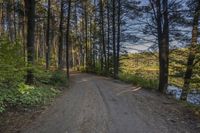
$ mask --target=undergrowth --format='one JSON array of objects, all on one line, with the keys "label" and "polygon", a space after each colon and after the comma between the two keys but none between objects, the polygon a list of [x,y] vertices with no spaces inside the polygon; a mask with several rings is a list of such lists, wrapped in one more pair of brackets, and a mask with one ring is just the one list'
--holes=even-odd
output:
[{"label": "undergrowth", "polygon": [[20,41],[13,42],[9,41],[9,39],[5,37],[0,37],[0,113],[4,112],[9,107],[15,107],[17,106],[29,108],[28,107],[36,106],[48,103],[49,102],[58,94],[59,94],[61,86],[62,87],[66,87],[67,85],[67,78],[65,73],[61,71],[47,71],[42,67],[36,64],[33,66],[31,66],[33,71],[34,77],[34,84],[30,86],[25,84],[26,73],[27,69],[28,69],[24,60],[23,55],[21,50],[23,45],[21,45]]},{"label": "undergrowth", "polygon": [[143,88],[150,89],[157,89],[158,87],[158,81],[155,79],[146,79],[143,77],[137,75],[124,73],[120,73],[119,75],[119,79],[127,83],[130,83],[134,85],[139,86]]},{"label": "undergrowth", "polygon": [[67,85],[67,79],[65,75],[61,72],[59,71],[55,71],[57,72],[43,72],[43,74],[36,74],[35,77],[35,85],[29,86],[31,85],[27,85],[23,82],[19,82],[17,86],[13,86],[12,88],[0,88],[0,113],[6,110],[7,107],[14,107],[18,106],[27,108],[30,107],[36,106],[43,105],[51,101],[56,95],[60,93],[60,87],[66,87]]}]

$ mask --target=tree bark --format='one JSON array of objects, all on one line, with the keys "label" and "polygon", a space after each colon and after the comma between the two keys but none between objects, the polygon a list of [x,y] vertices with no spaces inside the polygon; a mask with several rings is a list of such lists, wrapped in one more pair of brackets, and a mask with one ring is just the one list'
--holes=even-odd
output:
[{"label": "tree bark", "polygon": [[61,70],[63,69],[63,24],[64,10],[64,2],[65,1],[61,0],[61,5],[60,18],[59,33],[59,41],[58,56],[58,69]]},{"label": "tree bark", "polygon": [[102,71],[106,70],[104,69],[104,65],[105,63],[105,68],[107,68],[106,65],[107,65],[106,62],[106,52],[105,39],[104,24],[104,9],[103,0],[100,0],[100,13],[101,27],[101,39],[102,45],[100,47],[102,48],[100,52],[101,52],[101,71]]},{"label": "tree bark", "polygon": [[118,28],[117,31],[117,56],[116,69],[117,67],[116,74],[118,78],[118,76],[120,64],[119,60],[120,56],[120,40],[121,26],[121,0],[118,0],[118,9],[117,22],[118,22],[117,27]]},{"label": "tree bark", "polygon": [[50,66],[50,57],[51,53],[50,55],[51,50],[50,41],[50,23],[51,9],[51,0],[48,0],[48,11],[47,22],[46,37],[46,69],[48,70]]},{"label": "tree bark", "polygon": [[113,72],[113,77],[116,78],[117,78],[117,74],[116,76],[117,72],[117,68],[116,63],[117,62],[116,57],[116,30],[115,26],[116,26],[115,20],[116,14],[116,0],[113,0],[112,3],[113,12],[112,17],[112,25],[113,39],[113,69],[114,67]]},{"label": "tree bark", "polygon": [[[163,26],[160,27],[162,27],[162,31],[160,32],[162,32],[159,49],[159,59],[160,67],[159,84],[159,91],[162,92],[166,91],[166,90],[168,86],[168,74],[169,58],[169,33],[168,16],[168,0],[164,0],[162,3],[163,13]],[[160,23],[162,23],[162,20],[160,20]],[[162,16],[161,13],[160,11],[160,15]]]},{"label": "tree bark", "polygon": [[35,28],[35,0],[25,0],[25,4],[27,19],[28,23],[27,21],[27,55],[28,67],[30,67],[27,71],[26,83],[29,84],[33,84],[34,80],[34,77],[32,68],[34,64],[34,44],[35,34],[34,36]]},{"label": "tree bark", "polygon": [[2,35],[3,31],[3,0],[1,4],[0,2],[0,37]]},{"label": "tree bark", "polygon": [[107,68],[106,68],[109,74],[110,66],[110,61],[109,63],[110,59],[110,11],[109,7],[110,9],[109,3],[110,5],[109,0],[107,0],[107,24],[108,22],[107,27],[107,53],[108,51],[107,58]]},{"label": "tree bark", "polygon": [[159,52],[159,85],[158,90],[161,92],[167,91],[166,90],[168,86],[168,75],[169,57],[169,34],[168,9],[168,0],[163,0],[161,4],[161,0],[157,0],[156,3],[156,9],[154,6],[152,1],[150,0],[152,7],[154,11],[154,16],[156,20],[157,26],[157,36]]},{"label": "tree bark", "polygon": [[69,78],[69,41],[70,31],[69,33],[70,27],[70,23],[71,9],[71,0],[67,1],[69,2],[68,5],[68,14],[67,25],[66,40],[66,61],[67,75],[68,80]]},{"label": "tree bark", "polygon": [[191,45],[189,49],[189,54],[187,62],[187,66],[184,78],[184,82],[183,89],[181,97],[182,100],[186,100],[187,98],[187,94],[190,87],[190,84],[193,73],[194,62],[196,55],[196,51],[195,49],[197,45],[198,33],[199,18],[200,12],[200,2],[198,2],[198,5],[196,9],[195,10],[193,22],[192,36],[192,40]]},{"label": "tree bark", "polygon": [[85,26],[84,24],[85,28],[85,49],[86,59],[85,57],[86,64],[85,62],[86,66],[86,72],[88,72],[88,64],[89,66],[88,61],[88,19],[87,4],[87,0],[85,0],[84,3],[84,22]]}]

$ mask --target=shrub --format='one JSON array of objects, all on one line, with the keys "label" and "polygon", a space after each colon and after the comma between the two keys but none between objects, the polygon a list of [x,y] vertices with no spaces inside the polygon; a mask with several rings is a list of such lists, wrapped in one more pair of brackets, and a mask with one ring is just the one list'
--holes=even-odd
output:
[{"label": "shrub", "polygon": [[43,69],[45,68],[38,67],[34,67],[34,73],[35,81],[41,83],[46,84],[50,84],[51,79],[52,75],[52,72],[51,71],[47,71]]},{"label": "shrub", "polygon": [[57,71],[53,72],[53,73],[50,79],[50,84],[55,85],[62,86],[66,86],[67,84],[67,78],[66,74],[62,71]]},{"label": "shrub", "polygon": [[18,103],[16,104],[19,104],[23,106],[33,106],[41,104],[45,104],[46,103],[54,97],[55,97],[58,92],[59,94],[59,91],[54,89],[55,88],[49,88],[37,87],[26,85],[22,83],[22,84],[19,85],[18,92],[19,92]]},{"label": "shrub", "polygon": [[8,38],[4,37],[1,37],[0,40],[0,88],[11,88],[17,86],[19,82],[23,82],[25,73],[25,69],[23,55],[20,53],[23,53],[21,49],[21,45],[19,41],[13,42],[9,41]]},{"label": "shrub", "polygon": [[0,92],[0,113],[4,111],[7,106],[13,106],[11,107],[17,106],[28,107],[40,105],[44,104],[48,102],[53,98],[59,93],[59,91],[53,88],[49,87],[40,87],[30,86],[23,83],[20,83],[17,88],[13,89],[1,89]]}]

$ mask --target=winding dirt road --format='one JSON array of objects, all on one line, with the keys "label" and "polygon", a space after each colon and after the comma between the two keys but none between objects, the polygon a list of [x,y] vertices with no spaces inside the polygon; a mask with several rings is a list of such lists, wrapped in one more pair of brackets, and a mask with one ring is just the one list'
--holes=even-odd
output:
[{"label": "winding dirt road", "polygon": [[21,132],[26,133],[200,133],[199,123],[189,114],[185,108],[180,105],[177,105],[177,102],[159,94],[138,88],[132,86],[113,79],[87,74],[74,73],[71,77],[72,78],[70,89],[66,91],[64,95],[57,99],[52,106],[39,116],[40,117],[28,127]]}]

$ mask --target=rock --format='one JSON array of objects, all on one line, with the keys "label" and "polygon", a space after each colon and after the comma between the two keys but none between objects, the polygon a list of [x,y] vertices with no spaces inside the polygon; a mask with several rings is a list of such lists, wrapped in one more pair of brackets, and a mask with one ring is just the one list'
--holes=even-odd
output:
[{"label": "rock", "polygon": [[[193,89],[195,90],[191,90],[187,96],[187,102],[191,104],[198,105],[200,105],[200,91]],[[182,89],[172,85],[169,85],[166,92],[168,95],[172,95],[174,97],[178,100],[180,99],[182,93]]]},{"label": "rock", "polygon": [[175,98],[179,100],[181,96],[182,92],[182,89],[179,88],[171,85],[172,86],[168,86],[166,93],[169,95],[171,95],[175,97]]}]

